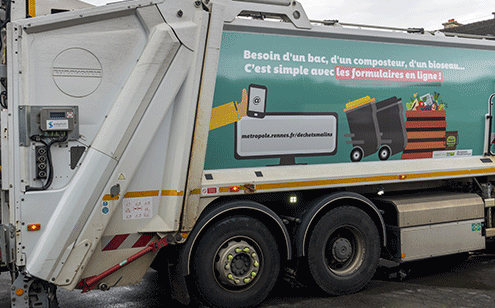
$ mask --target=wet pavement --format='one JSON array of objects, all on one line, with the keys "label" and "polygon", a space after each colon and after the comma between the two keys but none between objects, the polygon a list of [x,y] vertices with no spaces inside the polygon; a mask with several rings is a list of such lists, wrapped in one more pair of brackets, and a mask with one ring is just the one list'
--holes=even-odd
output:
[{"label": "wet pavement", "polygon": [[[476,254],[463,261],[458,259],[446,258],[417,262],[398,268],[392,268],[380,267],[372,281],[361,292],[350,295],[334,297],[326,296],[313,287],[303,286],[293,282],[286,277],[282,277],[268,299],[259,307],[268,308],[282,307],[287,308],[317,308],[330,307],[334,308],[345,307],[366,308],[370,307],[385,308],[399,307],[403,308],[440,307],[495,307],[495,254]],[[94,291],[82,295],[79,290],[71,292],[63,290],[58,291],[59,304],[61,308],[152,308],[178,306],[168,295],[167,287],[161,285],[158,274],[151,269],[139,285],[116,288],[106,292]],[[3,272],[0,276],[0,308],[10,308],[9,285],[9,276]],[[187,307],[198,308],[196,304]]]}]

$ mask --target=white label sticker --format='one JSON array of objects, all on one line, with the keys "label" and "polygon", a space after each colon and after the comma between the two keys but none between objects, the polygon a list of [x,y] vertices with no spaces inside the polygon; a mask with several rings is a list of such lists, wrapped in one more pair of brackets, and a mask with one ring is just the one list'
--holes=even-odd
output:
[{"label": "white label sticker", "polygon": [[128,198],[124,199],[123,204],[123,220],[143,219],[147,219],[152,218],[153,214],[152,199],[151,197],[146,197],[142,198]]},{"label": "white label sticker", "polygon": [[67,120],[46,120],[46,124],[47,130],[68,130],[69,128],[69,121]]},{"label": "white label sticker", "polygon": [[433,158],[438,158],[457,157],[468,157],[472,156],[472,151],[471,149],[469,150],[461,150],[441,151],[434,151],[433,154]]}]

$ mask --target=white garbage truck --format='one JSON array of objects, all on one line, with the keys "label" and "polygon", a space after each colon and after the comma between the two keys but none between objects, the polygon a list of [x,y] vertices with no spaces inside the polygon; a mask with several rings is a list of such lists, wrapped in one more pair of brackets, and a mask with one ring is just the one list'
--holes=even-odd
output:
[{"label": "white garbage truck", "polygon": [[267,297],[285,267],[297,275],[305,274],[331,296],[360,291],[374,275],[380,258],[398,263],[482,250],[495,235],[493,182],[495,178],[492,114],[495,85],[495,42],[489,38],[455,36],[418,29],[376,29],[344,24],[335,20],[310,21],[297,0],[157,0],[129,1],[35,17],[32,1],[2,1],[0,85],[1,121],[1,226],[0,239],[1,269],[12,276],[11,307],[57,307],[56,288],[100,292],[110,288],[139,283],[150,266],[168,274],[172,296],[184,304],[196,300],[212,307],[246,307],[258,305]]}]

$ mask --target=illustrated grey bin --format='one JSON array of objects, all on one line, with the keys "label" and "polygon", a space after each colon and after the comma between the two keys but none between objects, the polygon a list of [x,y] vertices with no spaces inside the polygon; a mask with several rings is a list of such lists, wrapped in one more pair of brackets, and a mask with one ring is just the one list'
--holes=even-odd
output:
[{"label": "illustrated grey bin", "polygon": [[403,151],[407,143],[407,134],[403,114],[402,101],[394,97],[378,102],[373,101],[349,110],[345,111],[347,117],[350,133],[344,136],[352,139],[346,143],[354,146],[350,156],[352,162],[356,162],[378,151],[378,156],[380,160],[387,160],[390,156]]}]

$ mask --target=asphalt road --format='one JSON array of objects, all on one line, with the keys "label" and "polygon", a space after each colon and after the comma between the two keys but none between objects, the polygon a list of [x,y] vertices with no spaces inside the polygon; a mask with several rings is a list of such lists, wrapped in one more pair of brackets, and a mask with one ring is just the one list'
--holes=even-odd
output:
[{"label": "asphalt road", "polygon": [[[370,307],[385,308],[399,307],[403,308],[440,307],[495,307],[495,254],[475,254],[464,261],[445,259],[416,262],[402,268],[402,274],[407,273],[406,277],[397,272],[400,268],[391,268],[381,267],[371,282],[361,292],[350,295],[334,297],[326,296],[313,287],[304,286],[291,282],[286,276],[282,277],[270,296],[261,307],[266,308],[306,308],[341,307],[366,308]],[[133,286],[114,288],[107,292],[95,291],[82,295],[79,291],[70,292],[63,290],[58,290],[58,297],[61,308],[152,308],[178,306],[168,295],[168,289],[160,284],[158,274],[151,269],[140,284]],[[0,308],[10,308],[9,285],[9,276],[3,272],[0,276]],[[198,308],[196,304],[187,307]]]}]

